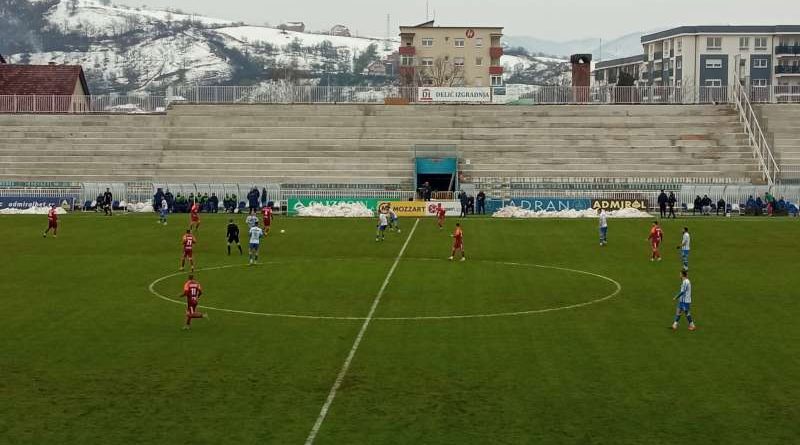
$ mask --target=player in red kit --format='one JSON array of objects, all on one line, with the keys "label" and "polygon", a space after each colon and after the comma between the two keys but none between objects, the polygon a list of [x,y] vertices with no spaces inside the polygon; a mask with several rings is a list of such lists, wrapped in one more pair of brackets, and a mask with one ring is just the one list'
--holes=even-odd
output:
[{"label": "player in red kit", "polygon": [[663,239],[663,233],[661,228],[658,222],[653,222],[648,238],[651,245],[652,251],[651,257],[650,261],[661,261],[661,256],[659,250],[660,245]]},{"label": "player in red kit", "polygon": [[270,231],[273,214],[272,208],[268,206],[264,206],[261,210],[262,214],[262,217],[264,228],[263,230],[266,237]]},{"label": "player in red kit", "polygon": [[190,231],[198,232],[200,223],[200,218],[199,214],[200,210],[200,205],[196,200],[192,205],[190,211],[190,227],[189,225]]},{"label": "player in red kit", "polygon": [[208,315],[202,313],[197,310],[199,299],[203,292],[201,284],[195,280],[193,275],[189,275],[188,279],[183,286],[183,296],[187,299],[186,323],[183,329],[187,330],[190,329],[192,319],[199,318],[208,318]]},{"label": "player in red kit", "polygon": [[53,237],[57,237],[58,219],[56,205],[52,204],[48,212],[48,228],[44,232],[42,236],[46,238],[48,233],[52,228],[53,232]]},{"label": "player in red kit", "polygon": [[183,251],[183,255],[181,259],[180,268],[181,272],[184,270],[185,262],[188,259],[190,263],[192,272],[194,272],[195,264],[193,258],[193,248],[196,243],[196,239],[189,229],[188,229],[182,239]]},{"label": "player in red kit", "polygon": [[449,258],[450,261],[454,260],[456,252],[461,252],[461,261],[465,261],[465,255],[463,241],[463,232],[461,227],[459,223],[456,223],[456,227],[455,231],[452,236],[454,240],[451,255]]},{"label": "player in red kit", "polygon": [[436,211],[437,221],[439,228],[439,229],[443,229],[443,226],[445,221],[446,211],[441,204],[440,202],[437,206]]}]

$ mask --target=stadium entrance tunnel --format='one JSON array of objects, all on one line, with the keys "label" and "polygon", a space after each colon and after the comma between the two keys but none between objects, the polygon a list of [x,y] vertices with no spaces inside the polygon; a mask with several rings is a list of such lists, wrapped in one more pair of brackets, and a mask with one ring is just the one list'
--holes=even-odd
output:
[{"label": "stadium entrance tunnel", "polygon": [[[522,316],[577,309],[604,302],[619,294],[622,286],[614,279],[590,272],[554,266],[508,262],[482,261],[450,262],[445,259],[403,258],[392,277],[374,316],[374,320],[439,320]],[[252,267],[237,264],[198,269],[195,274],[206,290],[200,304],[203,308],[242,315],[326,320],[364,320],[392,261],[385,259],[328,259],[271,261]],[[164,300],[184,305],[180,298],[170,297],[179,294],[186,273],[174,273],[156,279],[150,286],[150,293]]]}]

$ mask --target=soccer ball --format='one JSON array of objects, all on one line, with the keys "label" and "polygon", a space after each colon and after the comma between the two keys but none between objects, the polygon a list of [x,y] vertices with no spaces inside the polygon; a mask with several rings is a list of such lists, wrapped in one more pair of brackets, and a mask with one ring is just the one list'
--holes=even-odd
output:
[{"label": "soccer ball", "polygon": [[280,230],[280,233],[283,233],[281,234],[285,233],[285,230],[281,229],[283,230]]}]

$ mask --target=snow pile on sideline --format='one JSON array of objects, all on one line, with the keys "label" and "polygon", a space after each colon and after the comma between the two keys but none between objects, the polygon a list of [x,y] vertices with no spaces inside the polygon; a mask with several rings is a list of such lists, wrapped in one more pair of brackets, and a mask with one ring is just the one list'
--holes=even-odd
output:
[{"label": "snow pile on sideline", "polygon": [[[593,218],[599,217],[597,213],[594,209],[578,210],[544,211],[533,211],[511,206],[507,206],[497,211],[492,216],[496,218]],[[607,212],[607,215],[612,218],[648,218],[653,217],[649,214],[632,208],[628,208],[619,210]]]},{"label": "snow pile on sideline", "polygon": [[307,217],[373,217],[375,213],[361,203],[339,203],[334,205],[328,206],[320,204],[313,204],[309,206],[298,209],[297,212],[298,216]]},{"label": "snow pile on sideline", "polygon": [[121,207],[125,207],[128,212],[145,213],[151,213],[154,211],[153,206],[149,203],[145,203],[139,202],[141,203],[128,203],[127,205],[123,205],[123,203],[120,203]]},{"label": "snow pile on sideline", "polygon": [[[19,214],[28,215],[45,215],[49,213],[50,207],[45,206],[41,207],[33,207],[25,209],[21,209],[11,208],[0,209],[0,214],[7,215],[15,215]],[[66,214],[67,212],[64,208],[60,207],[56,207],[56,213],[60,215]]]}]

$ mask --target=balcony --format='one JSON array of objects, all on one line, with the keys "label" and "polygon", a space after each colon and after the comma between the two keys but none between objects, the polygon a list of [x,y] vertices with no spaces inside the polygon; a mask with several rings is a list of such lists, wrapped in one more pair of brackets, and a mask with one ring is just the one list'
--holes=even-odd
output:
[{"label": "balcony", "polygon": [[502,57],[504,53],[504,51],[502,47],[491,47],[490,50],[490,57],[493,59],[498,59]]},{"label": "balcony", "polygon": [[800,75],[800,66],[796,65],[777,65],[775,68],[776,75]]},{"label": "balcony", "polygon": [[399,72],[401,76],[414,76],[416,70],[414,66],[400,66],[399,68]]},{"label": "balcony", "polygon": [[403,56],[414,56],[416,52],[415,51],[415,47],[413,46],[400,46],[399,49],[399,54]]},{"label": "balcony", "polygon": [[775,52],[777,56],[790,56],[795,55],[800,56],[800,45],[788,46],[790,45],[781,45],[777,46]]},{"label": "balcony", "polygon": [[490,65],[489,70],[490,75],[502,75],[504,71],[502,66],[491,66]]}]

